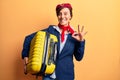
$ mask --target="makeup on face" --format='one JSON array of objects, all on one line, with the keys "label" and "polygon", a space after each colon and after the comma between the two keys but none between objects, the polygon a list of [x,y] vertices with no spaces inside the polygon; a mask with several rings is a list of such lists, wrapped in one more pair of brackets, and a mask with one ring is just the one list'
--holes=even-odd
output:
[{"label": "makeup on face", "polygon": [[58,16],[58,20],[61,25],[66,25],[67,26],[70,21],[71,18],[70,11],[68,8],[65,8],[61,9],[61,10],[58,15],[57,18]]}]

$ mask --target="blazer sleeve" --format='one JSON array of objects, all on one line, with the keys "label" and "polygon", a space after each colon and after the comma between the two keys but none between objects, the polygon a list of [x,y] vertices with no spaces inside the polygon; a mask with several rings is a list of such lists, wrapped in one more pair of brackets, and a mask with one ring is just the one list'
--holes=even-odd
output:
[{"label": "blazer sleeve", "polygon": [[28,57],[29,56],[29,52],[31,40],[32,40],[35,34],[34,32],[33,34],[31,34],[25,37],[23,45],[22,54],[22,59],[24,59],[24,57]]},{"label": "blazer sleeve", "polygon": [[85,39],[84,41],[78,42],[75,43],[75,48],[74,55],[76,60],[78,61],[82,60],[84,54],[85,44]]},{"label": "blazer sleeve", "polygon": [[[22,57],[23,60],[25,58],[23,57],[28,57],[29,56],[29,52],[30,46],[31,41],[36,33],[35,31],[34,33],[30,34],[31,35],[26,36],[23,44]],[[53,26],[51,24],[49,27],[39,31],[43,31],[48,32],[53,31]]]},{"label": "blazer sleeve", "polygon": [[[24,59],[24,57],[28,57],[29,55],[30,45],[31,41],[35,35],[38,31],[36,32],[35,32],[31,34],[26,36],[24,40],[22,52],[22,59]],[[39,31],[47,31],[50,29],[48,28],[44,29]]]}]

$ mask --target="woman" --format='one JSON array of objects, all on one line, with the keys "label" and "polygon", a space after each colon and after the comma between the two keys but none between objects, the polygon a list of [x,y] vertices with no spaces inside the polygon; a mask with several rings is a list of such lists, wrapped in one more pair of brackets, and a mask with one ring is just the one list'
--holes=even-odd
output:
[{"label": "woman", "polygon": [[[56,16],[57,14],[58,22],[59,22],[57,26],[56,25],[52,25],[50,26],[46,29],[44,30],[56,36],[57,36],[58,40],[58,49],[57,53],[56,68],[54,73],[50,75],[45,75],[43,78],[43,80],[74,80],[74,70],[73,55],[77,61],[80,61],[83,57],[85,45],[85,41],[83,37],[84,37],[84,35],[88,32],[84,32],[84,27],[81,28],[81,29],[80,31],[80,26],[78,24],[78,31],[74,31],[72,27],[70,25],[70,21],[73,15],[72,12],[72,8],[71,4],[67,3],[62,3],[64,4],[58,4],[56,7]],[[34,33],[30,35],[29,35],[25,38],[24,45],[22,53],[22,58],[24,59],[25,65],[25,67],[28,62],[28,54],[30,42],[34,36],[36,34]]]}]

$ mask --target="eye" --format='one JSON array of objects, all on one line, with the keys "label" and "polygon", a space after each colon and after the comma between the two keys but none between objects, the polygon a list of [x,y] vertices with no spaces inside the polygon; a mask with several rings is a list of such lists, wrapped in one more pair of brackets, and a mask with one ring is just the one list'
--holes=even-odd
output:
[{"label": "eye", "polygon": [[64,11],[64,15],[67,15],[69,13],[65,12]]}]

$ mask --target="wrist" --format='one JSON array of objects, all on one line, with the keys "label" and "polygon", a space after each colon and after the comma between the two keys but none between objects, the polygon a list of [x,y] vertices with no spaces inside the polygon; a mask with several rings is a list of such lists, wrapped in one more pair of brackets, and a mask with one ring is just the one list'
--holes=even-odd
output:
[{"label": "wrist", "polygon": [[24,60],[24,65],[27,65],[28,63],[28,57],[25,57]]},{"label": "wrist", "polygon": [[86,39],[82,39],[79,41],[84,41]]}]

